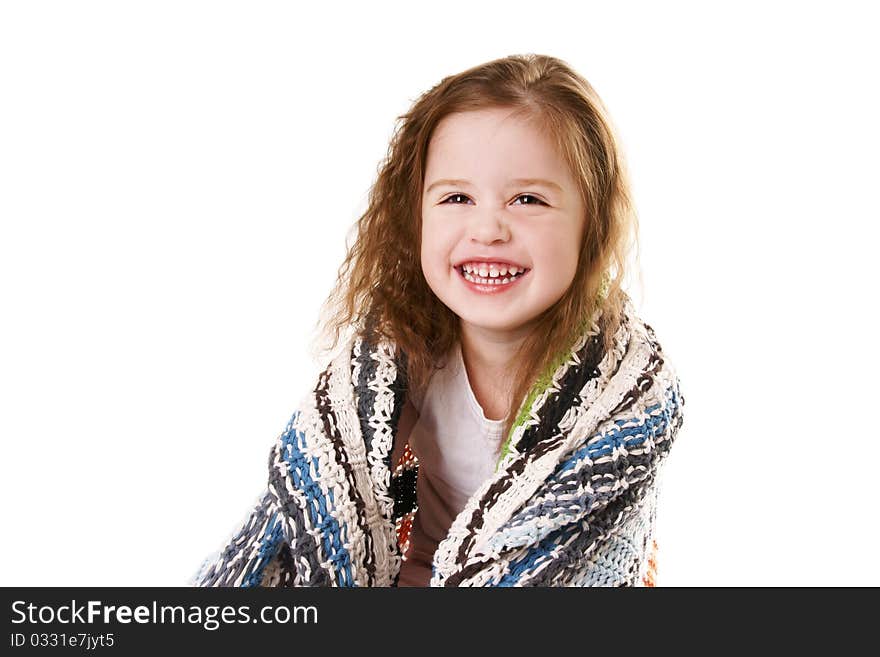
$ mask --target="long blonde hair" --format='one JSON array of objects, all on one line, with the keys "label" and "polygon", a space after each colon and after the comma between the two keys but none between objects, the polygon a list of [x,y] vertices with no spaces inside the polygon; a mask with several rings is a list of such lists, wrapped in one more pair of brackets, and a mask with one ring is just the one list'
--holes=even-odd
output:
[{"label": "long blonde hair", "polygon": [[[550,138],[574,175],[587,213],[575,279],[559,301],[542,313],[519,349],[507,408],[515,411],[508,414],[502,437],[508,438],[533,386],[554,367],[578,338],[586,322],[601,308],[605,350],[610,348],[614,332],[622,318],[624,295],[622,287],[630,248],[637,245],[638,225],[620,145],[602,101],[589,83],[558,58],[527,53],[497,59],[447,77],[417,99],[406,114],[400,115],[377,179],[368,194],[368,207],[357,222],[357,235],[339,269],[335,286],[325,302],[317,325],[320,339],[332,334],[331,350],[335,348],[343,331],[370,318],[379,335],[394,342],[405,354],[409,390],[421,391],[461,333],[459,319],[430,289],[422,272],[420,259],[422,190],[429,142],[437,123],[452,113],[501,107],[533,122]],[[330,309],[330,316],[322,326],[324,311]]]}]

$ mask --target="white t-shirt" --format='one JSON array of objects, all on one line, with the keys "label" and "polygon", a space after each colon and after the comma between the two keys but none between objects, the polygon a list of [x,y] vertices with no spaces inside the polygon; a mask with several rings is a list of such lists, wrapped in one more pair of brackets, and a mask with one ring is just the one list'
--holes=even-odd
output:
[{"label": "white t-shirt", "polygon": [[409,446],[419,461],[417,492],[418,507],[410,533],[410,544],[401,568],[398,586],[427,586],[431,576],[431,563],[438,544],[446,537],[453,521],[479,486],[494,472],[504,421],[487,419],[472,390],[461,354],[460,343],[456,341],[446,367],[436,371],[429,382],[422,401],[412,400],[420,414],[409,436]]}]

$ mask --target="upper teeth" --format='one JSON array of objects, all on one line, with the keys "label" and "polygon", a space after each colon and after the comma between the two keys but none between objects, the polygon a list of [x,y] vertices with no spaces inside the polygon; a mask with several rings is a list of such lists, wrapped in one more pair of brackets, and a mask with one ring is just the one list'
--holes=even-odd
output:
[{"label": "upper teeth", "polygon": [[492,277],[502,277],[508,274],[512,276],[524,272],[524,268],[514,266],[500,265],[481,263],[465,263],[462,267],[466,272],[478,275],[483,278]]}]

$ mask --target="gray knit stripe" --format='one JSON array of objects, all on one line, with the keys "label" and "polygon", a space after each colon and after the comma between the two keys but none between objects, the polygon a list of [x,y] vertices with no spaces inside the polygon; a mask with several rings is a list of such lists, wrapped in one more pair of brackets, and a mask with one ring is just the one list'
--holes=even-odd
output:
[{"label": "gray knit stripe", "polygon": [[[640,507],[635,509],[603,540],[597,545],[587,557],[572,560],[567,568],[559,571],[553,578],[548,580],[550,586],[627,586],[641,586],[643,576],[649,565],[646,561],[652,556],[651,543],[655,527],[655,519],[656,488],[647,494],[640,503]],[[650,486],[657,487],[656,479]]]},{"label": "gray knit stripe", "polygon": [[267,491],[262,495],[245,520],[227,541],[224,548],[218,552],[216,559],[199,577],[194,585],[202,587],[218,587],[239,586],[246,567],[253,559],[274,510],[272,495]]},{"label": "gray knit stripe", "polygon": [[[591,556],[598,545],[605,544],[610,536],[617,532],[624,523],[637,513],[642,501],[650,491],[650,487],[653,482],[653,475],[649,474],[643,479],[644,485],[633,486],[617,496],[601,511],[594,514],[589,522],[583,521],[582,531],[574,533],[573,539],[558,550],[543,568],[539,569],[533,577],[525,577],[519,581],[521,586],[551,586],[557,575],[562,576],[566,570],[578,567],[587,557]],[[630,561],[631,569],[627,574],[633,581],[637,575],[639,563]]]},{"label": "gray knit stripe", "polygon": [[368,343],[360,336],[355,343],[352,368],[353,376],[352,384],[355,392],[358,416],[360,420],[361,430],[366,452],[370,452],[374,438],[375,428],[374,421],[374,413],[376,397],[378,392],[375,387],[378,362],[373,356],[375,345]]},{"label": "gray knit stripe", "polygon": [[[328,382],[332,372],[327,368],[319,377],[319,381],[315,391],[316,403],[322,423],[324,436],[328,437],[332,445],[337,461],[345,472],[346,490],[347,496],[355,506],[356,511],[357,525],[364,535],[366,549],[363,556],[363,566],[367,579],[367,586],[374,587],[376,571],[373,550],[373,540],[372,533],[367,520],[364,500],[359,493],[352,468],[341,436],[339,432],[339,424],[328,393]],[[342,500],[336,499],[337,508],[342,505]],[[354,579],[357,580],[357,574],[353,573]],[[346,521],[339,518],[341,524]],[[353,568],[358,565],[352,563]]]}]

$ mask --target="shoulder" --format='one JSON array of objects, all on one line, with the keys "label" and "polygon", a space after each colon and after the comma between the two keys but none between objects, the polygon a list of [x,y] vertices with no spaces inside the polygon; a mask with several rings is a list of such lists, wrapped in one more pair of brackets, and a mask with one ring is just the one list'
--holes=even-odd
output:
[{"label": "shoulder", "polygon": [[413,427],[418,420],[419,416],[419,412],[417,408],[408,397],[402,409],[398,427],[398,437],[407,440]]}]

